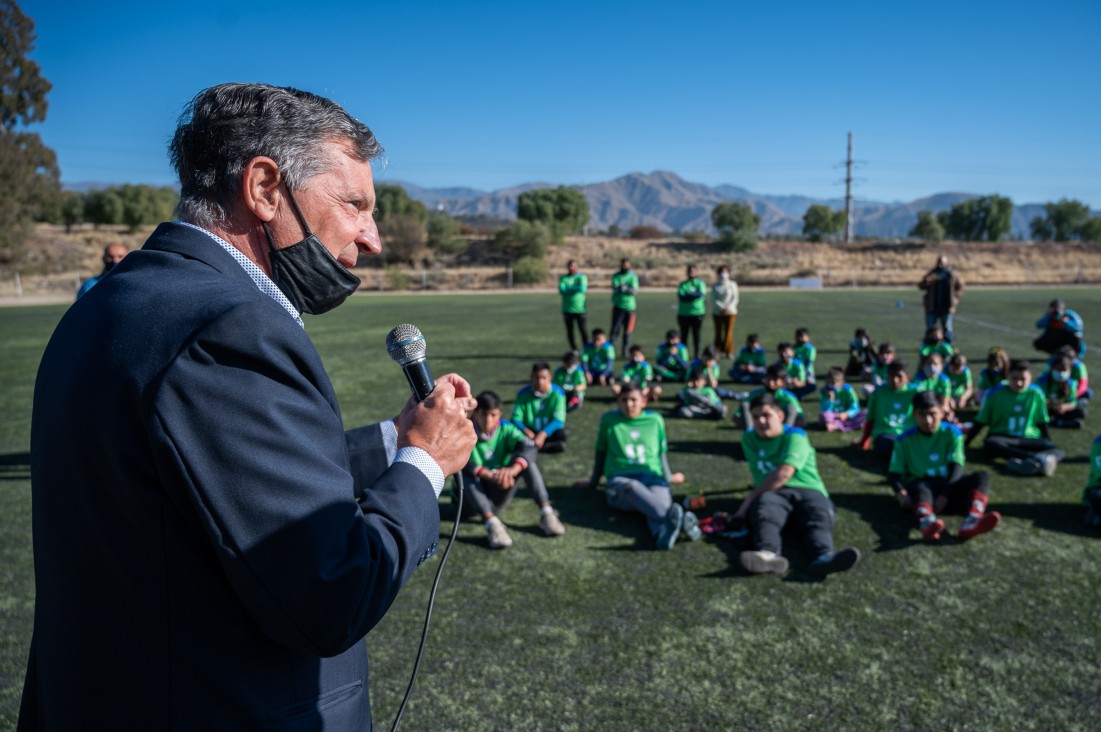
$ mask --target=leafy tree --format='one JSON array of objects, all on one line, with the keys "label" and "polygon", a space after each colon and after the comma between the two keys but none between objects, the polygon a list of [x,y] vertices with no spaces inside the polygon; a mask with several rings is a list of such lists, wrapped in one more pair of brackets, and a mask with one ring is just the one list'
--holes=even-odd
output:
[{"label": "leafy tree", "polygon": [[110,188],[89,192],[85,197],[85,207],[84,216],[85,220],[92,223],[95,228],[101,225],[113,225],[122,223],[124,204],[116,189]]},{"label": "leafy tree", "polygon": [[651,225],[637,225],[630,228],[628,232],[628,237],[635,240],[662,239],[667,236],[666,232],[655,226]]},{"label": "leafy tree", "polygon": [[510,226],[497,232],[495,239],[498,245],[506,256],[516,259],[527,257],[543,258],[554,238],[550,228],[542,223],[535,223],[524,220],[519,220]]},{"label": "leafy tree", "polygon": [[818,242],[830,236],[841,233],[844,229],[846,221],[846,213],[842,211],[835,211],[823,204],[814,204],[808,208],[803,218],[803,236],[813,242]]},{"label": "leafy tree", "polygon": [[518,284],[538,284],[544,282],[549,274],[549,270],[545,261],[542,257],[525,256],[520,258],[513,267],[513,281]]},{"label": "leafy tree", "polygon": [[63,194],[59,210],[59,215],[60,223],[64,224],[66,232],[70,232],[74,226],[83,222],[85,206],[84,197],[81,193],[74,191],[68,191]]},{"label": "leafy tree", "polygon": [[60,192],[59,173],[54,152],[43,144],[39,136],[16,128],[44,121],[47,109],[46,96],[52,86],[41,74],[38,65],[28,57],[33,50],[35,38],[33,21],[24,14],[14,0],[0,0],[0,162],[0,261],[16,261],[22,258],[22,247],[33,221],[56,209]]},{"label": "leafy tree", "polygon": [[555,240],[561,240],[566,234],[579,232],[588,222],[590,212],[587,200],[581,192],[574,188],[562,186],[552,189],[541,189],[529,191],[520,194],[517,207],[517,218],[521,221],[544,224],[554,235]]},{"label": "leafy tree", "polygon": [[1064,198],[1057,202],[1045,204],[1045,218],[1037,217],[1029,224],[1033,238],[1040,240],[1048,240],[1053,239],[1058,242],[1080,239],[1084,239],[1083,230],[1090,218],[1088,206],[1080,201]]},{"label": "leafy tree", "polygon": [[422,225],[426,222],[427,211],[423,203],[410,198],[407,193],[401,186],[390,184],[380,184],[375,187],[376,199],[376,209],[375,218],[381,229],[384,222],[388,219],[395,216],[410,216]]},{"label": "leafy tree", "polygon": [[720,243],[726,251],[738,252],[751,251],[757,247],[757,234],[760,224],[760,218],[749,206],[739,203],[725,202],[716,205],[711,214],[712,223],[720,234]]},{"label": "leafy tree", "polygon": [[947,238],[964,241],[999,241],[1010,231],[1013,205],[1010,199],[997,195],[968,199],[952,206],[950,210],[938,213],[938,220],[944,228]]},{"label": "leafy tree", "polygon": [[940,243],[945,237],[945,229],[935,214],[932,211],[926,210],[918,212],[916,224],[908,231],[908,236],[917,238],[927,243]]},{"label": "leafy tree", "polygon": [[1101,243],[1101,217],[1092,217],[1082,225],[1080,232],[1082,241],[1089,242]]},{"label": "leafy tree", "polygon": [[466,251],[469,246],[469,242],[461,233],[461,227],[459,222],[442,213],[434,213],[428,216],[427,227],[427,242],[429,247],[438,251],[451,254],[460,254]]}]

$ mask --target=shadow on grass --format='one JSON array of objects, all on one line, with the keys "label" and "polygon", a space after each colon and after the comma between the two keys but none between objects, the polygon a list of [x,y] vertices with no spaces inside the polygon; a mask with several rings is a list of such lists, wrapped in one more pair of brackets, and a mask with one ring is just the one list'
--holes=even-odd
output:
[{"label": "shadow on grass", "polygon": [[30,456],[29,452],[0,455],[0,480],[26,480],[30,479]]},{"label": "shadow on grass", "polygon": [[743,459],[740,445],[736,445],[727,440],[676,440],[668,443],[670,453],[721,455],[728,455],[737,459]]},{"label": "shadow on grass", "polygon": [[1031,522],[1035,528],[1076,536],[1091,537],[1101,536],[1101,532],[1096,529],[1085,526],[1083,520],[1085,513],[1085,507],[1078,503],[998,503],[995,498],[990,505],[991,509],[999,511],[1005,517],[1012,517]]},{"label": "shadow on grass", "polygon": [[873,475],[886,476],[888,461],[878,458],[874,452],[862,450],[855,446],[847,444],[845,445],[816,447],[816,453],[821,454],[826,454],[834,456],[854,469],[869,473]]},{"label": "shadow on grass", "polygon": [[896,499],[889,495],[873,495],[858,493],[843,493],[831,492],[830,496],[836,508],[842,508],[855,512],[869,525],[877,535],[878,543],[873,552],[884,552],[904,549],[917,543],[909,537],[914,520],[911,513],[900,508]]}]

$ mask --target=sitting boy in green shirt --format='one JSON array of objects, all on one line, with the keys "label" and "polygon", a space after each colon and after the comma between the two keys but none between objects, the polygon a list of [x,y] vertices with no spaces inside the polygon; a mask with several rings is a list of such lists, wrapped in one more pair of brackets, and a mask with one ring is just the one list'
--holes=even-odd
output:
[{"label": "sitting boy in green shirt", "polygon": [[787,372],[781,364],[772,364],[767,367],[763,384],[763,388],[754,389],[748,394],[739,412],[743,429],[748,429],[752,423],[749,402],[757,396],[767,393],[772,395],[784,413],[784,424],[804,428],[806,424],[805,415],[799,400],[795,395],[784,387],[787,380]]},{"label": "sitting boy in green shirt", "polygon": [[723,419],[726,414],[726,407],[716,390],[707,383],[707,379],[702,369],[695,369],[689,374],[686,386],[676,395],[677,405],[674,414],[679,417],[690,419]]}]

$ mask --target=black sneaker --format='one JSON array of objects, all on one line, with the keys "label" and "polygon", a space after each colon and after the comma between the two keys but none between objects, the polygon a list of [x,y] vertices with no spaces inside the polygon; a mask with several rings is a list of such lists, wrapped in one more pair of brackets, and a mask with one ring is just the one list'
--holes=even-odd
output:
[{"label": "black sneaker", "polygon": [[809,565],[810,571],[822,575],[846,571],[852,568],[859,560],[861,555],[857,549],[850,547],[827,553],[822,555]]}]

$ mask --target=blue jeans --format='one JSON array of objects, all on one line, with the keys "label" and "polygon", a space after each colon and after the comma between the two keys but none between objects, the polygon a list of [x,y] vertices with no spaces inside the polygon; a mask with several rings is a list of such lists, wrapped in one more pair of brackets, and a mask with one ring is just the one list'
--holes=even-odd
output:
[{"label": "blue jeans", "polygon": [[932,328],[940,322],[944,332],[945,340],[952,344],[953,340],[953,323],[954,313],[926,313],[926,328]]}]

